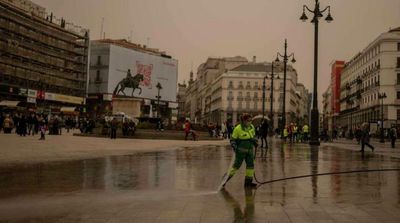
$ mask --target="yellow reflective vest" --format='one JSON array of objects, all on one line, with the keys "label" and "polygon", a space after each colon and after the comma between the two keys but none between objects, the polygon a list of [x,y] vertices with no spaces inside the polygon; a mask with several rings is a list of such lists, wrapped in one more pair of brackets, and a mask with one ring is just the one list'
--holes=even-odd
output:
[{"label": "yellow reflective vest", "polygon": [[244,148],[249,149],[253,148],[254,144],[255,135],[255,129],[253,125],[251,124],[250,124],[246,127],[244,127],[241,123],[234,128],[232,135],[231,140],[237,141],[237,146],[240,148]]}]

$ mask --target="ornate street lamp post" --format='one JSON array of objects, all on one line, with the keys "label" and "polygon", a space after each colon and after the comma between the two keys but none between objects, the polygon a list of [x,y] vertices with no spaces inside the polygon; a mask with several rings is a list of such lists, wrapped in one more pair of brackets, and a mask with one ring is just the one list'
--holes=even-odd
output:
[{"label": "ornate street lamp post", "polygon": [[383,126],[384,120],[384,113],[383,108],[384,110],[383,101],[385,97],[386,99],[386,93],[378,93],[378,99],[381,99],[381,127],[380,125],[381,129],[381,136],[380,143],[384,143],[384,130]]},{"label": "ornate street lamp post", "polygon": [[320,5],[319,0],[315,0],[315,6],[314,10],[309,9],[306,5],[303,5],[303,13],[300,18],[304,23],[308,18],[305,12],[306,8],[313,16],[313,18],[310,23],[314,23],[315,28],[314,35],[314,74],[313,99],[313,104],[311,112],[311,130],[310,145],[320,145],[318,134],[319,126],[319,120],[318,101],[317,96],[318,98],[317,90],[318,84],[317,80],[318,72],[318,30],[319,18],[323,17],[323,13],[328,9],[328,14],[325,20],[329,23],[329,22],[334,21],[330,13],[330,6],[328,6],[324,9],[320,11]]},{"label": "ornate street lamp post", "polygon": [[273,123],[274,125],[273,118],[273,98],[274,82],[274,78],[279,79],[279,76],[276,74],[274,74],[274,62],[271,62],[271,70],[270,77],[268,77],[268,73],[263,79],[263,96],[262,94],[263,100],[262,108],[263,112],[263,120],[265,116],[265,101],[266,95],[265,97],[266,83],[266,79],[270,78],[271,79],[270,94],[270,114],[269,114],[271,122],[271,129],[273,129]]},{"label": "ornate street lamp post", "polygon": [[156,87],[158,90],[158,95],[156,96],[157,100],[157,118],[161,117],[160,116],[160,97],[161,99],[160,92],[161,88],[162,90],[162,85],[158,82],[156,86]]},{"label": "ornate street lamp post", "polygon": [[286,116],[285,118],[286,113],[285,109],[286,103],[286,89],[287,65],[288,59],[292,58],[291,62],[293,63],[297,62],[296,61],[294,57],[294,53],[292,53],[289,55],[287,55],[287,41],[285,38],[284,51],[284,55],[281,55],[278,51],[277,56],[275,62],[280,62],[279,57],[283,58],[284,66],[283,93],[283,102],[282,111],[281,130],[280,128],[281,134],[282,139],[283,137],[283,129],[286,123]]}]

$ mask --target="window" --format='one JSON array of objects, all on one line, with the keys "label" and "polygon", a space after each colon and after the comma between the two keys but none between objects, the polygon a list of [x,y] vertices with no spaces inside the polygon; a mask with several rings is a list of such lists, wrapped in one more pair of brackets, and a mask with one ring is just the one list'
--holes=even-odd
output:
[{"label": "window", "polygon": [[101,56],[98,56],[97,59],[97,65],[101,65]]},{"label": "window", "polygon": [[102,81],[100,79],[100,70],[97,70],[96,73],[96,77],[95,81],[98,82]]},{"label": "window", "polygon": [[400,43],[397,43],[397,51],[400,51]]},{"label": "window", "polygon": [[400,91],[397,91],[397,99],[400,99]]},{"label": "window", "polygon": [[229,81],[228,89],[229,88],[233,88],[233,81]]},{"label": "window", "polygon": [[400,120],[400,109],[398,109],[397,112],[397,120]]},{"label": "window", "polygon": [[257,89],[258,89],[258,82],[255,82],[254,88]]},{"label": "window", "polygon": [[250,89],[251,88],[250,83],[250,81],[247,81],[246,88],[246,89]]},{"label": "window", "polygon": [[230,101],[234,99],[233,96],[233,92],[231,91],[229,91],[228,96],[228,100]]},{"label": "window", "polygon": [[246,109],[249,110],[250,108],[250,100],[246,100]]},{"label": "window", "polygon": [[397,73],[397,84],[400,84],[400,73]]},{"label": "window", "polygon": [[395,67],[400,68],[400,57],[397,57],[397,66]]},{"label": "window", "polygon": [[243,96],[242,97],[242,92],[239,92],[238,95],[238,100],[242,100]]},{"label": "window", "polygon": [[258,108],[258,94],[256,91],[254,94],[254,110],[257,110]]}]

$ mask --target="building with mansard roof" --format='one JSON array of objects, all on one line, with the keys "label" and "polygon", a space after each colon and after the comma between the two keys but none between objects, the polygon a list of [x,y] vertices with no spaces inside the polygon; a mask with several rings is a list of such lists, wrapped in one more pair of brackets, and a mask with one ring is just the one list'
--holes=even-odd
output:
[{"label": "building with mansard roof", "polygon": [[[340,87],[340,113],[339,124],[343,129],[348,131],[355,128],[365,122],[374,123],[373,130],[379,131],[377,128],[383,118],[384,122],[383,127],[386,129],[397,124],[400,119],[400,27],[381,34],[364,49],[353,57],[350,61],[346,63],[342,71]],[[387,95],[381,99],[380,95]]]},{"label": "building with mansard roof", "polygon": [[[203,69],[210,67],[208,64],[210,59],[199,67],[197,79],[188,87],[186,97],[186,113],[190,114],[192,121],[203,123],[221,123],[231,119],[233,123],[238,122],[241,114],[246,112],[254,116],[263,115],[263,80],[266,75],[270,76],[271,70],[271,63],[257,63],[254,57],[252,63],[241,57],[237,57],[236,64],[220,65],[221,67],[213,67],[220,72],[208,80],[210,72]],[[308,122],[308,92],[304,86],[298,83],[296,70],[292,66],[288,65],[287,70],[286,107],[286,116],[287,122],[299,122],[303,123]],[[265,104],[265,114],[267,117],[272,114],[274,126],[278,127],[278,120],[281,115],[283,98],[283,64],[275,64],[276,66],[274,70],[275,76],[280,78],[274,80],[273,96],[272,101],[273,108],[271,113],[271,99],[270,95],[271,89],[271,78],[266,79]],[[225,59],[219,59],[219,63],[226,63]],[[223,69],[222,67],[228,68],[232,69]],[[205,82],[204,78],[207,78]]]}]

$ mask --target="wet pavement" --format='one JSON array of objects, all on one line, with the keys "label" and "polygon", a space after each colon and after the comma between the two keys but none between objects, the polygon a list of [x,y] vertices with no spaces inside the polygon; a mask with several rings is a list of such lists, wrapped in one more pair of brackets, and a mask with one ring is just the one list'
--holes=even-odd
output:
[{"label": "wet pavement", "polygon": [[[261,185],[257,190],[243,190],[244,165],[234,178],[228,183],[225,190],[218,192],[216,190],[224,173],[228,168],[232,155],[231,149],[226,147],[209,146],[158,152],[149,152],[123,156],[111,156],[99,159],[41,163],[0,168],[0,222],[198,222],[400,222],[400,171],[358,173],[308,177]],[[321,146],[319,150],[304,144],[287,145],[274,141],[268,150],[258,151],[256,162],[256,173],[258,181],[264,181],[302,175],[353,170],[400,168],[400,159],[367,152],[363,155],[355,151]]]}]

